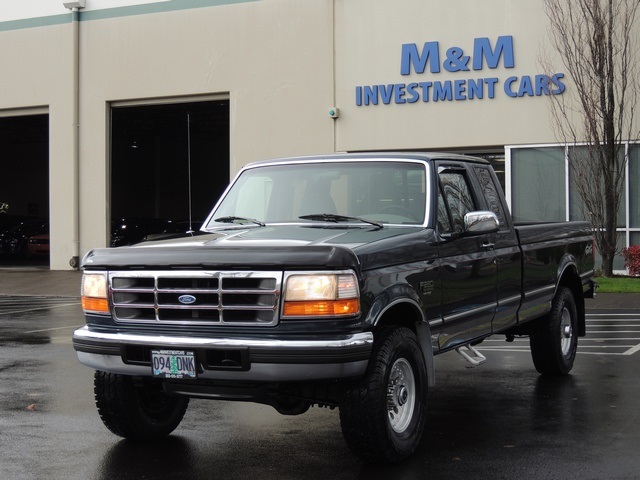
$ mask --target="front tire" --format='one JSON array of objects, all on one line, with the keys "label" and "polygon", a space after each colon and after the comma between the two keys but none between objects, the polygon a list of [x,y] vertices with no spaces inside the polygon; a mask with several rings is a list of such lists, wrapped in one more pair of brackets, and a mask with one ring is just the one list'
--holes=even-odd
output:
[{"label": "front tire", "polygon": [[137,440],[157,440],[170,434],[180,423],[186,411],[190,398],[167,395],[163,390],[160,382],[143,378],[141,383],[135,383],[131,376],[96,371],[94,377],[94,390],[96,405],[101,418],[106,427],[115,434],[125,438]]},{"label": "front tire", "polygon": [[548,315],[530,336],[530,345],[532,357],[536,370],[541,374],[558,376],[568,374],[573,367],[578,345],[578,315],[574,297],[572,292],[569,288],[561,287],[552,301],[552,308]]},{"label": "front tire", "polygon": [[379,462],[397,462],[403,460],[414,452],[420,442],[426,421],[427,379],[426,369],[421,349],[414,333],[407,328],[395,327],[384,327],[376,334],[376,341],[367,372],[364,378],[347,387],[344,401],[340,406],[340,418],[343,435],[347,444],[354,453],[368,461]]}]

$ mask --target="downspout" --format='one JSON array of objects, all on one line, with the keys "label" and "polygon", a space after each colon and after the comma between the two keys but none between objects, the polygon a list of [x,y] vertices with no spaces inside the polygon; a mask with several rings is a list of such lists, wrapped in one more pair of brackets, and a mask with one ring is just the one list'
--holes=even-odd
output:
[{"label": "downspout", "polygon": [[339,110],[336,104],[336,34],[336,0],[333,0],[332,5],[332,84],[332,107],[330,107],[329,112],[330,117],[333,118],[333,153],[337,153],[337,128],[336,121],[339,116]]},{"label": "downspout", "polygon": [[80,1],[65,2],[64,6],[71,10],[72,20],[72,121],[72,177],[71,181],[72,197],[72,256],[68,263],[74,269],[78,267],[79,263],[79,218],[80,214],[79,201],[79,174],[80,162],[79,117],[80,113],[79,86],[80,82],[79,31],[80,9],[85,7],[85,0],[78,0]]}]

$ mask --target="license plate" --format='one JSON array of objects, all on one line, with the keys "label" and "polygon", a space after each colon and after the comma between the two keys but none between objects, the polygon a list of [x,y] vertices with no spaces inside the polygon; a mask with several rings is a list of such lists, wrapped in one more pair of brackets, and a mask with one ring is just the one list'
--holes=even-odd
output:
[{"label": "license plate", "polygon": [[191,379],[196,378],[195,355],[193,351],[175,350],[152,350],[151,355],[153,376],[168,379]]}]

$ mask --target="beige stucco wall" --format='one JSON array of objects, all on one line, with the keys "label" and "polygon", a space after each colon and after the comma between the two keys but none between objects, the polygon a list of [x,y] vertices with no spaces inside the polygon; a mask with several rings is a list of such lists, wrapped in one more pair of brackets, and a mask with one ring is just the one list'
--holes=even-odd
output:
[{"label": "beige stucco wall", "polygon": [[[270,0],[226,4],[155,13],[100,15],[88,11],[80,13],[79,218],[79,254],[107,244],[109,211],[109,179],[108,122],[110,105],[114,102],[132,104],[153,101],[165,102],[222,97],[230,100],[230,157],[232,175],[248,161],[286,155],[333,152],[334,148],[334,122],[327,113],[334,103],[333,80],[333,2],[329,0]],[[0,43],[16,47],[0,49],[0,61],[5,72],[13,72],[0,91],[0,110],[7,116],[32,105],[50,113],[51,269],[66,269],[77,248],[73,240],[74,222],[73,109],[72,24],[68,22],[53,26],[0,30]]]},{"label": "beige stucco wall", "polygon": [[108,200],[107,166],[108,162],[107,125],[109,102],[157,99],[170,102],[186,97],[195,98],[219,95],[230,99],[230,145],[232,174],[250,160],[302,153],[329,152],[333,150],[333,121],[326,112],[333,101],[332,61],[331,1],[271,0],[267,2],[256,2],[83,22],[81,26],[81,125],[81,184],[94,186],[81,191],[81,251],[104,244],[107,236]]},{"label": "beige stucco wall", "polygon": [[[200,9],[195,2],[150,3],[138,9],[91,10],[91,2],[80,14],[80,45],[79,172],[73,162],[73,45],[71,13],[55,16],[53,22],[30,20],[25,24],[0,22],[0,63],[5,71],[0,97],[0,116],[45,112],[50,114],[50,180],[51,268],[66,269],[70,257],[107,244],[109,212],[109,106],[219,98],[230,99],[230,167],[232,175],[248,161],[286,155],[311,154],[339,151],[414,149],[501,149],[503,145],[543,144],[557,141],[549,114],[549,97],[541,96],[508,97],[502,89],[508,77],[522,77],[567,71],[557,60],[555,71],[544,72],[538,59],[547,42],[547,20],[540,2],[446,0],[442,2],[415,0],[274,0],[221,1],[203,0]],[[355,87],[473,79],[497,77],[495,98],[368,105],[356,106]],[[515,66],[448,72],[443,65],[449,48],[460,47],[463,56],[473,56],[474,39],[486,36],[494,46],[498,36],[512,36]],[[400,72],[402,44],[415,43],[421,51],[425,42],[439,42],[441,72],[404,75]],[[332,105],[340,108],[340,117],[333,121],[327,113]],[[76,224],[79,228],[79,245],[74,241]],[[570,78],[563,78],[568,93],[571,88]]]},{"label": "beige stucco wall", "polygon": [[[74,165],[70,158],[70,147],[73,135],[72,112],[73,89],[71,76],[72,68],[72,39],[69,25],[56,25],[36,28],[0,31],[0,63],[4,71],[0,93],[0,115],[9,116],[48,113],[50,122],[49,135],[50,177],[49,181],[51,253],[52,267],[69,269],[68,261],[74,255],[74,192],[76,187]],[[28,178],[16,178],[16,182],[24,183],[25,190],[31,188]]]}]

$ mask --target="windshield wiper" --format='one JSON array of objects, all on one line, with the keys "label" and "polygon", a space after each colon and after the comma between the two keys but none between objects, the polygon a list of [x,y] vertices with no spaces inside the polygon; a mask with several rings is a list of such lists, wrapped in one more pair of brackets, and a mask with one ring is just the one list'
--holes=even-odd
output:
[{"label": "windshield wiper", "polygon": [[338,223],[337,222],[357,221],[369,224],[375,226],[379,228],[383,228],[383,225],[380,223],[365,219],[357,217],[339,215],[335,214],[323,213],[315,214],[303,215],[298,218],[308,220],[313,220]]},{"label": "windshield wiper", "polygon": [[223,216],[213,220],[216,222],[231,223],[237,223],[235,222],[241,223],[245,222],[253,223],[262,227],[266,226],[266,224],[256,219],[234,216]]}]

